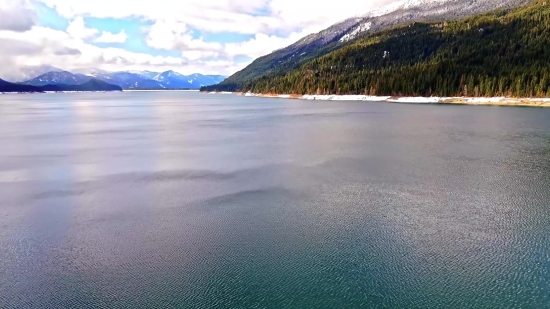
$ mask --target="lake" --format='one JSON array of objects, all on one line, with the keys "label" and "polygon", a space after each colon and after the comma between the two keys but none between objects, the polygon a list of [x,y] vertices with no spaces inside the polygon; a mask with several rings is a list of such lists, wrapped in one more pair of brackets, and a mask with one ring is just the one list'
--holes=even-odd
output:
[{"label": "lake", "polygon": [[286,100],[179,92],[129,92],[117,93],[0,95],[0,308],[550,308],[550,109],[505,107]]}]

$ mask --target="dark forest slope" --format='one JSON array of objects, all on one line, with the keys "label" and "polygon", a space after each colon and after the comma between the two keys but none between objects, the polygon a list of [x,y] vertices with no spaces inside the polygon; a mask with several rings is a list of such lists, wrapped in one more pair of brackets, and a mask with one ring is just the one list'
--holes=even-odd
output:
[{"label": "dark forest slope", "polygon": [[5,92],[43,92],[43,90],[39,87],[34,86],[30,85],[25,85],[13,83],[8,82],[1,79],[0,80],[0,93]]},{"label": "dark forest slope", "polygon": [[441,23],[417,23],[381,32],[338,50],[307,62],[297,69],[262,77],[246,84],[242,90],[261,93],[332,94],[406,95],[473,96],[550,96],[550,1],[541,0],[524,7],[510,10],[501,10],[456,21]]},{"label": "dark forest slope", "polygon": [[390,8],[382,8],[383,13],[372,12],[364,16],[351,18],[330,27],[318,33],[312,34],[285,48],[273,52],[257,59],[244,69],[236,73],[217,85],[202,88],[203,91],[234,91],[241,90],[243,85],[260,77],[271,74],[275,74],[298,68],[302,64],[354,43],[358,40],[397,26],[414,22],[441,21],[451,21],[497,9],[514,8],[530,2],[530,0],[409,0],[398,2]]},{"label": "dark forest slope", "polygon": [[92,78],[88,82],[78,85],[56,84],[58,85],[47,85],[40,87],[45,91],[122,91],[122,88],[119,86],[110,84],[98,79]]}]

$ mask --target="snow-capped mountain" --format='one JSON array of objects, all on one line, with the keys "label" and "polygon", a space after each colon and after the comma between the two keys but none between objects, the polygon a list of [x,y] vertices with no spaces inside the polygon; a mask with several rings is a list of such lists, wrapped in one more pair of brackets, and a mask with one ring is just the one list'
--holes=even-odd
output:
[{"label": "snow-capped mountain", "polygon": [[188,76],[188,81],[194,86],[190,88],[198,88],[203,86],[207,86],[217,84],[221,82],[226,78],[225,76],[217,75],[207,75],[197,74],[193,74]]},{"label": "snow-capped mountain", "polygon": [[149,71],[145,70],[129,70],[131,71],[126,71],[126,72],[138,75],[144,78],[148,79],[152,79],[160,73],[158,72]]},{"label": "snow-capped mountain", "polygon": [[218,75],[210,75],[194,74],[187,76],[170,70],[159,74],[152,79],[162,84],[166,88],[188,88],[197,89],[203,86],[206,86],[216,84],[224,80],[226,78]]},{"label": "snow-capped mountain", "polygon": [[87,82],[92,78],[86,75],[80,74],[74,74],[70,72],[64,71],[60,72],[49,72],[27,81],[23,82],[22,84],[37,86],[52,85],[57,85],[61,84],[66,85],[79,85]]},{"label": "snow-capped mountain", "polygon": [[99,69],[77,69],[73,72],[63,71],[51,71],[20,83],[22,84],[38,86],[51,85],[79,85],[87,82],[94,78],[110,84],[118,86],[124,89],[153,89],[180,88],[197,89],[203,86],[216,84],[224,80],[225,76],[215,75],[211,75],[193,74],[188,76],[172,71],[168,71],[161,73],[157,73],[149,71],[130,71],[110,72]]},{"label": "snow-capped mountain", "polygon": [[193,84],[189,82],[187,77],[179,73],[170,70],[159,74],[152,79],[162,84],[166,88],[190,88]]},{"label": "snow-capped mountain", "polygon": [[148,78],[138,74],[127,72],[109,72],[95,75],[95,77],[101,80],[121,87],[124,89],[161,89],[165,88],[162,84],[157,81]]},{"label": "snow-capped mountain", "polygon": [[[351,36],[357,37],[361,33],[371,33],[386,29],[399,24],[410,22],[433,21],[439,21],[452,20],[486,12],[497,9],[514,7],[531,2],[531,0],[470,0],[466,1],[462,0],[401,0],[384,7],[369,12],[357,19],[357,24],[352,28],[352,32],[356,30],[358,26],[369,24],[369,26]],[[346,34],[350,34],[349,30]]]},{"label": "snow-capped mountain", "polygon": [[337,39],[342,42],[346,42],[363,35],[367,33],[371,33],[409,22],[430,21],[430,20],[439,21],[455,19],[490,11],[500,8],[513,7],[530,2],[532,0],[470,0],[466,1],[462,0],[400,0],[389,5],[343,21],[328,28],[318,33],[310,35],[290,46],[299,46],[321,41],[321,45],[325,45],[333,42]]}]

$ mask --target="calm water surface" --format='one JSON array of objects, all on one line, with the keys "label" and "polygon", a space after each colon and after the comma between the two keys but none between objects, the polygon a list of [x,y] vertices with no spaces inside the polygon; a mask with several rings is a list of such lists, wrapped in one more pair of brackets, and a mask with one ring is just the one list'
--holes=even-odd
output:
[{"label": "calm water surface", "polygon": [[0,95],[0,308],[550,308],[550,109],[280,100],[178,92],[12,95]]}]

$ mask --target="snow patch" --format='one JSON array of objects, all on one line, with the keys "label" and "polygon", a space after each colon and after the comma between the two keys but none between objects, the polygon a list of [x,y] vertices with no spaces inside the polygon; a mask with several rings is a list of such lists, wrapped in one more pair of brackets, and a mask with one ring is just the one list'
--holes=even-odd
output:
[{"label": "snow patch", "polygon": [[340,40],[340,42],[346,42],[351,40],[355,38],[359,34],[366,31],[370,30],[372,26],[372,24],[371,22],[367,22],[367,23],[360,24],[360,25],[350,32],[344,35]]},{"label": "snow patch", "polygon": [[382,101],[390,99],[389,95],[388,97],[376,96],[354,95],[305,95],[300,98],[306,100],[314,100],[347,101]]}]

